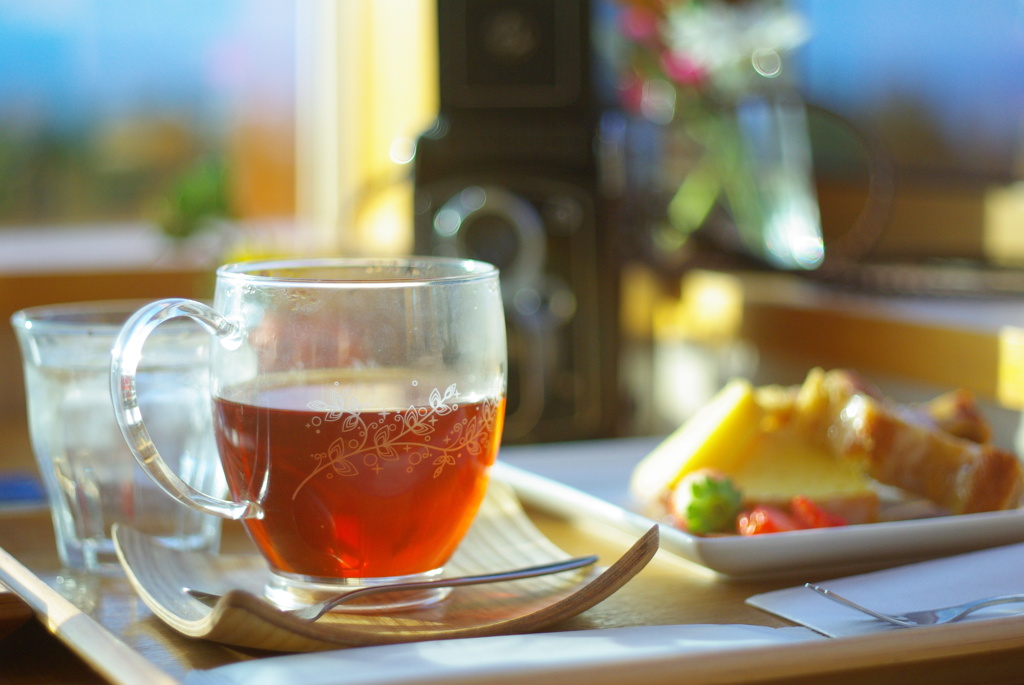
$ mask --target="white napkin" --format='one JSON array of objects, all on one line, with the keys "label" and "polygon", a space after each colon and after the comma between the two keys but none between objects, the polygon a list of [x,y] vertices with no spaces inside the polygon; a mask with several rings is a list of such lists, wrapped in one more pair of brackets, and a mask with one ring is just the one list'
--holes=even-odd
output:
[{"label": "white napkin", "polygon": [[802,627],[776,628],[748,625],[676,625],[672,626],[646,626],[459,639],[367,647],[265,658],[189,673],[185,685],[275,685],[279,683],[302,683],[306,685],[413,685],[470,683],[552,685],[619,683],[644,680],[644,674],[679,672],[678,659],[696,653],[826,639]]},{"label": "white napkin", "polygon": [[[1024,592],[1024,543],[1010,545],[832,580],[808,578],[809,582],[822,585],[858,603],[884,613],[896,613],[949,606],[985,596]],[[825,598],[805,587],[800,586],[753,596],[747,599],[747,603],[832,637],[846,636],[900,629]],[[974,620],[1024,613],[1024,604],[1008,604],[984,608],[962,620]]]}]

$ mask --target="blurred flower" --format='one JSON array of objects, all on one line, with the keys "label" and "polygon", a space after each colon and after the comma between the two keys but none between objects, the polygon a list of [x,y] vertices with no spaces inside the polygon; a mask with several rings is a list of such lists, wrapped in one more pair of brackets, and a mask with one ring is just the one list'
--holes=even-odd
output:
[{"label": "blurred flower", "polygon": [[708,70],[692,53],[682,52],[666,52],[662,57],[662,68],[668,79],[683,87],[700,87],[708,77]]},{"label": "blurred flower", "polygon": [[648,8],[637,5],[633,5],[624,9],[620,17],[620,25],[622,33],[628,39],[642,44],[653,45],[657,43],[659,32],[659,19],[658,14]]},{"label": "blurred flower", "polygon": [[621,10],[618,16],[619,31],[629,51],[630,76],[645,80],[664,78],[678,88],[697,90],[705,98],[734,97],[757,85],[757,79],[765,75],[754,64],[758,55],[781,55],[799,46],[809,38],[808,26],[802,15],[791,10],[780,0],[729,2],[725,0],[619,0]]},{"label": "blurred flower", "polygon": [[[783,56],[807,40],[809,33],[805,19],[782,0],[619,0],[618,29],[627,58],[619,87],[623,108],[659,125],[667,125],[687,140],[676,145],[692,158],[667,208],[670,222],[683,237],[701,227],[718,201],[723,201],[744,243],[781,267],[816,268],[821,254],[815,204],[787,216],[782,192],[806,196],[809,170],[803,159],[785,152],[766,169],[764,161],[766,150],[804,149],[807,134],[803,120],[785,115],[793,101],[803,105],[784,79]],[[781,137],[775,141],[765,138],[766,121],[781,127],[770,134]],[[777,245],[787,242],[811,243],[813,249]],[[785,191],[776,191],[772,186],[788,185]]]}]

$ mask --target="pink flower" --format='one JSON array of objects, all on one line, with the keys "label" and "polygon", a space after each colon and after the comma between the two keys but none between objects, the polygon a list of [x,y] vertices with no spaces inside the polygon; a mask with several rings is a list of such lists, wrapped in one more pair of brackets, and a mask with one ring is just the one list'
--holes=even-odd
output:
[{"label": "pink flower", "polygon": [[679,52],[666,51],[662,56],[661,62],[663,71],[669,79],[683,86],[699,87],[706,81],[708,73],[706,68],[687,54]]},{"label": "pink flower", "polygon": [[631,73],[625,77],[619,85],[620,99],[623,106],[629,112],[637,113],[641,111],[643,96],[643,81],[634,74]]},{"label": "pink flower", "polygon": [[622,11],[619,18],[621,32],[628,39],[643,44],[655,43],[658,37],[659,19],[657,15],[648,8],[636,6],[629,6]]}]

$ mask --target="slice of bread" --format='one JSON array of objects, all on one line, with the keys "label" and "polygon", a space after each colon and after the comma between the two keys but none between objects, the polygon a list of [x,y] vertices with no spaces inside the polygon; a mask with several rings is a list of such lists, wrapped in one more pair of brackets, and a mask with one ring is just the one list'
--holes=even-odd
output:
[{"label": "slice of bread", "polygon": [[958,389],[941,395],[925,404],[912,407],[920,419],[954,436],[977,443],[988,443],[991,439],[991,427],[981,413],[973,395],[964,389]]},{"label": "slice of bread", "polygon": [[1022,492],[1021,464],[1016,455],[989,443],[974,442],[921,422],[914,414],[863,396],[853,396],[843,409],[845,421],[837,424],[831,435],[838,454],[865,460],[868,474],[880,482],[921,496],[956,514],[1008,509],[1019,506]]},{"label": "slice of bread", "polygon": [[992,432],[971,394],[962,390],[944,394],[923,405],[901,405],[885,398],[851,372],[844,370],[813,370],[800,390],[816,408],[816,420],[820,422],[811,433],[826,438],[837,459],[851,459],[862,464],[866,473],[879,482],[925,498],[954,514],[1001,510],[1019,506],[1024,483],[1021,463],[1017,456],[988,442]]}]

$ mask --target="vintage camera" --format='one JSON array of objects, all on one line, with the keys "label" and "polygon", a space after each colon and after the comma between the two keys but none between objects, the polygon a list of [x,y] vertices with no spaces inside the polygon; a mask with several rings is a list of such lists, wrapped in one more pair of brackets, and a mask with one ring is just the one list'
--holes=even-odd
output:
[{"label": "vintage camera", "polygon": [[593,94],[589,3],[578,0],[438,0],[438,23],[441,109],[436,123],[418,141],[415,165],[415,248],[418,253],[466,257],[489,261],[500,268],[509,339],[509,392],[505,433],[506,442],[536,442],[597,437],[613,433],[617,424],[618,269],[611,241],[611,211],[601,189],[601,172],[597,142],[600,111]]}]

